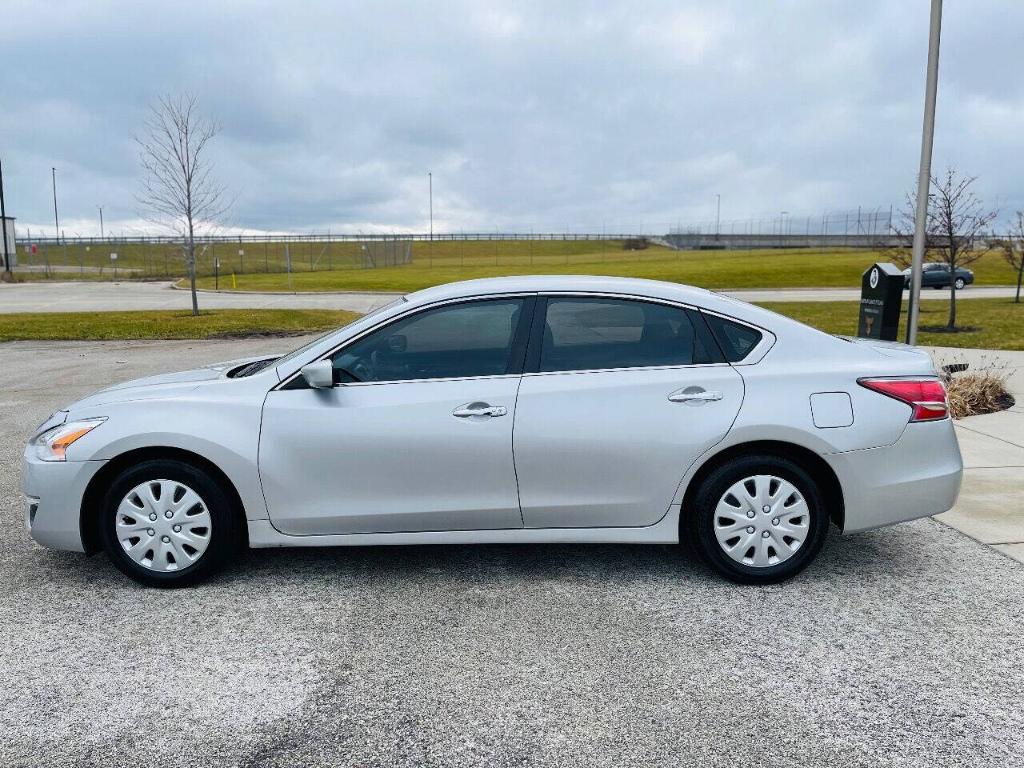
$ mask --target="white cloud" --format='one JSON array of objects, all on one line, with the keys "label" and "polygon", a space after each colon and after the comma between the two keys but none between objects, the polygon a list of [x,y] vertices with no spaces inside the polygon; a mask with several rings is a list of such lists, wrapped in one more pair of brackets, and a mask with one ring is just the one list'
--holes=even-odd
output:
[{"label": "white cloud", "polygon": [[[495,227],[542,231],[616,224],[658,230],[688,219],[713,217],[716,193],[722,195],[724,217],[896,204],[915,177],[919,145],[927,20],[925,4],[837,0],[697,3],[674,0],[542,3],[459,0],[426,4],[389,0],[353,6],[324,0],[251,9],[247,3],[186,0],[165,6],[103,0],[41,4],[15,1],[5,11],[4,107],[0,121],[8,209],[20,222],[53,233],[49,167],[57,166],[61,213],[68,226],[98,229],[97,204],[112,227],[137,227],[139,169],[131,135],[139,131],[146,106],[161,92],[195,89],[204,110],[224,127],[213,148],[218,174],[237,199],[225,227],[274,230],[388,231],[426,227],[426,173],[434,172],[436,228],[493,231]],[[1024,6],[981,0],[946,6],[934,166],[952,163],[979,177],[979,191],[1006,206],[1024,206],[1024,88],[1015,59]]]},{"label": "white cloud", "polygon": [[654,14],[635,25],[632,36],[634,44],[638,50],[645,50],[655,53],[667,62],[688,66],[698,65],[703,61],[707,53],[720,43],[733,20],[731,15],[723,6],[694,5],[686,8],[677,9],[664,14]]}]

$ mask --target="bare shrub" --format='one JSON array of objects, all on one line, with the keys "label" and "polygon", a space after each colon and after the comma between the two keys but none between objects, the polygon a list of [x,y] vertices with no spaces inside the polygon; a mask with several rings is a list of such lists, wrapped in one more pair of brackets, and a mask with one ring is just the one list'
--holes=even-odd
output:
[{"label": "bare shrub", "polygon": [[946,373],[945,377],[949,400],[951,416],[955,419],[999,411],[1011,407],[1015,401],[1006,388],[1009,371],[1007,364],[997,359],[982,358],[982,362],[963,372]]}]

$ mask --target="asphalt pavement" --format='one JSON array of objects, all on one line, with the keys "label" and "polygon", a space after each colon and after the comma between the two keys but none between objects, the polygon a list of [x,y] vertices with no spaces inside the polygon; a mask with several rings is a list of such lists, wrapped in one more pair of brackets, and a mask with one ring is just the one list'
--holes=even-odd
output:
[{"label": "asphalt pavement", "polygon": [[[13,284],[0,283],[0,313],[29,312],[82,312],[126,310],[188,309],[191,305],[190,292],[173,288],[172,282],[38,282]],[[395,294],[379,293],[255,293],[202,291],[199,297],[200,307],[206,308],[337,309],[366,312],[395,298]],[[770,301],[854,301],[860,298],[859,289],[823,288],[785,288],[722,291],[727,295],[749,302]],[[1015,289],[1007,286],[972,286],[958,293],[958,299],[1012,297]],[[948,290],[924,290],[921,296],[926,300],[948,299]]]},{"label": "asphalt pavement", "polygon": [[1024,752],[1024,670],[1019,649],[1024,607],[1024,566],[931,519],[843,538],[833,535],[811,569],[786,584],[758,589],[727,584],[672,546],[478,546],[256,551],[212,583],[181,591],[152,591],[127,582],[104,558],[46,551],[32,543],[23,529],[17,465],[24,441],[49,412],[98,387],[164,369],[290,348],[297,340],[253,340],[238,342],[17,342],[0,347],[0,766],[283,766],[287,765],[586,766],[664,765],[885,766],[1020,766]]}]

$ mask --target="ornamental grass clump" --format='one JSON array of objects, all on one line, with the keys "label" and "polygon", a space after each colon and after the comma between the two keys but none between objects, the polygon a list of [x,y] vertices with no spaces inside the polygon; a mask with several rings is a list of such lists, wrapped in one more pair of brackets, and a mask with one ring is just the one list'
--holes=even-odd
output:
[{"label": "ornamental grass clump", "polygon": [[997,359],[982,358],[981,363],[958,372],[955,365],[941,365],[945,377],[952,417],[958,419],[969,416],[995,412],[1011,407],[1015,401],[1006,387],[1010,372],[1006,363]]}]

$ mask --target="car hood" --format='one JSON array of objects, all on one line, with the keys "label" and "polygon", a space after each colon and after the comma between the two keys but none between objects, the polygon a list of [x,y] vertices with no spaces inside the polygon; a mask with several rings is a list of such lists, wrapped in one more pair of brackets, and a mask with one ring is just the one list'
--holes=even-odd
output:
[{"label": "car hood", "polygon": [[248,363],[269,359],[266,355],[216,363],[194,369],[145,377],[124,382],[98,391],[68,406],[62,410],[73,411],[107,404],[166,397],[171,397],[189,392],[206,382],[223,378],[229,370]]}]

